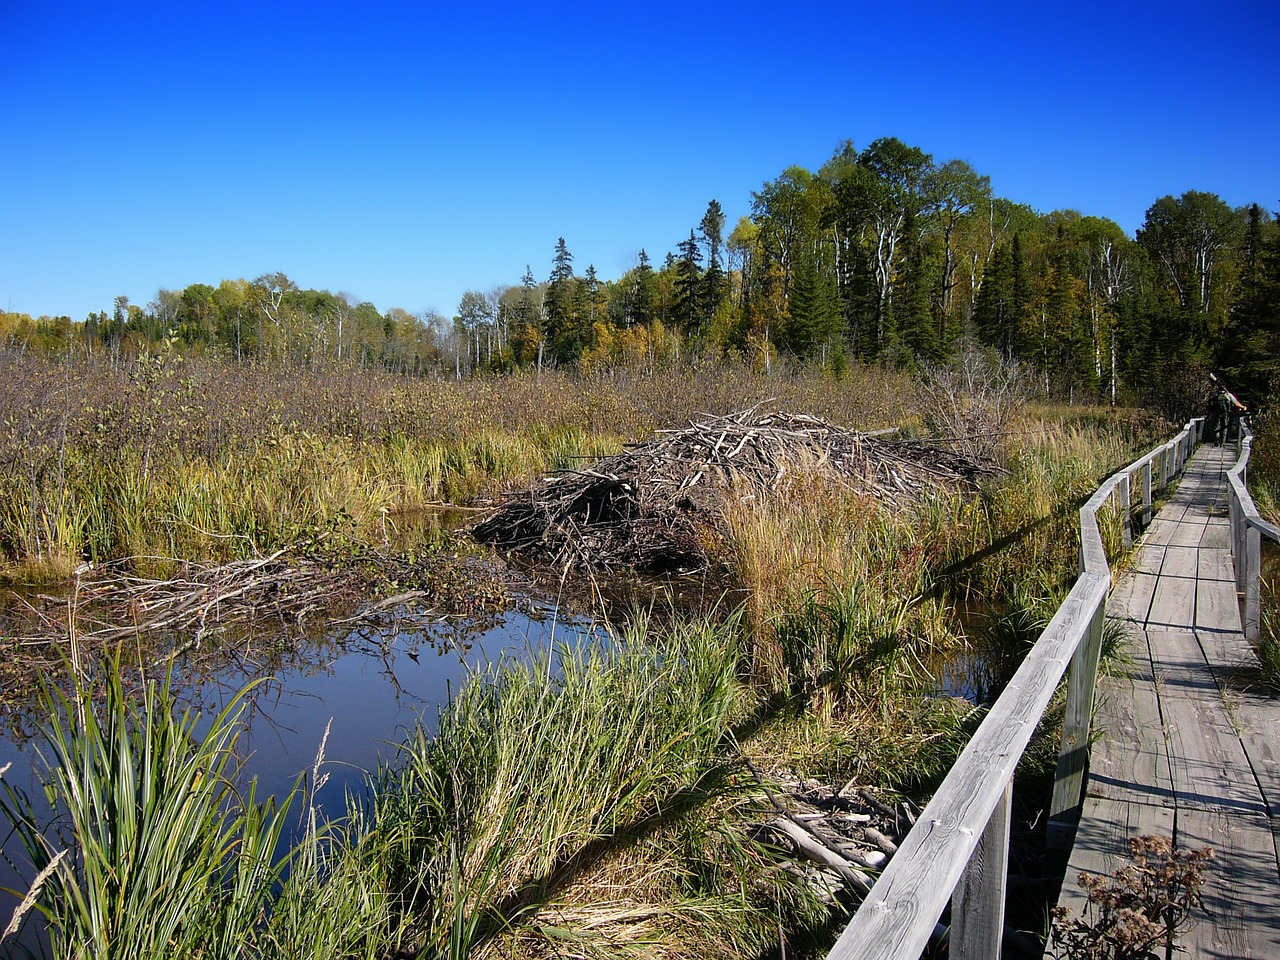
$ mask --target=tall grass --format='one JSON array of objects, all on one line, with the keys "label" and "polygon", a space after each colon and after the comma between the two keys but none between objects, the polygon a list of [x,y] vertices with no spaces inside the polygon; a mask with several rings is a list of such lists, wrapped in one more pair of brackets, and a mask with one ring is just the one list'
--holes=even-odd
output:
[{"label": "tall grass", "polygon": [[198,712],[177,710],[168,683],[147,683],[139,700],[126,695],[116,663],[100,671],[99,687],[79,678],[70,698],[45,687],[49,719],[42,732],[48,749],[45,793],[53,814],[50,832],[43,832],[30,803],[7,787],[2,807],[20,834],[35,870],[44,871],[67,849],[71,853],[48,875],[40,909],[47,917],[54,955],[62,958],[241,957],[243,945],[252,941],[281,876],[284,862],[272,859],[292,799],[259,801],[253,782],[240,794],[236,785],[236,753],[242,730],[243,698],[236,698],[205,727]]},{"label": "tall grass", "polygon": [[13,412],[0,423],[0,566],[19,576],[62,576],[81,561],[153,556],[225,560],[271,549],[307,531],[342,524],[368,538],[388,514],[520,487],[547,470],[570,466],[706,412],[726,412],[764,402],[815,412],[854,426],[873,427],[910,419],[913,389],[905,376],[857,367],[840,380],[816,371],[784,371],[768,379],[736,364],[689,364],[646,370],[619,368],[582,375],[554,371],[461,381],[408,380],[350,366],[311,371],[160,356],[116,368],[86,357],[51,359],[0,348],[0,408]]},{"label": "tall grass", "polygon": [[109,670],[96,689],[85,685],[50,704],[48,795],[55,812],[54,828],[42,834],[29,804],[8,793],[4,812],[18,824],[36,871],[66,848],[70,858],[55,868],[41,898],[56,957],[236,957],[541,956],[569,942],[576,956],[611,953],[624,933],[652,955],[694,955],[733,944],[735,955],[754,956],[777,942],[780,919],[801,929],[821,922],[826,911],[805,885],[743,831],[744,800],[731,789],[736,751],[730,734],[751,703],[735,674],[739,656],[733,625],[703,621],[672,626],[658,638],[639,619],[631,634],[608,647],[566,648],[489,666],[442,708],[436,735],[412,730],[395,761],[378,771],[341,821],[322,822],[315,808],[305,810],[303,834],[284,858],[272,858],[297,792],[278,807],[232,788],[244,700],[239,698],[210,722],[177,707],[166,685],[150,684],[135,701]]},{"label": "tall grass", "polygon": [[616,650],[564,649],[528,661],[497,664],[484,678],[468,685],[441,715],[437,735],[429,739],[419,731],[406,742],[396,769],[382,772],[375,817],[384,838],[394,837],[393,885],[403,893],[402,911],[421,918],[420,942],[432,952],[461,956],[543,900],[575,856],[656,814],[707,775],[740,704],[730,633],[705,625],[683,625],[664,638],[662,650],[625,640]]}]

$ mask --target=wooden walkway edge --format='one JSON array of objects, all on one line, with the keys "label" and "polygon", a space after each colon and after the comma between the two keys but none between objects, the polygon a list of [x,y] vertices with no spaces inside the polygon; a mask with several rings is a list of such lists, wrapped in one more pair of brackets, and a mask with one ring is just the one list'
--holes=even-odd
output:
[{"label": "wooden walkway edge", "polygon": [[1076,881],[1081,872],[1111,873],[1126,860],[1129,839],[1146,833],[1170,837],[1179,850],[1211,845],[1216,852],[1203,889],[1204,907],[1200,922],[1181,933],[1177,956],[1224,958],[1280,958],[1280,697],[1256,689],[1256,658],[1242,631],[1230,545],[1227,471],[1235,461],[1234,451],[1205,445],[1196,452],[1170,502],[1158,513],[1143,537],[1132,567],[1114,588],[1107,605],[1107,619],[1120,624],[1128,639],[1125,658],[1100,684],[1095,720],[1099,738],[1092,750],[1081,816],[1059,902],[1079,914],[1085,902]]}]

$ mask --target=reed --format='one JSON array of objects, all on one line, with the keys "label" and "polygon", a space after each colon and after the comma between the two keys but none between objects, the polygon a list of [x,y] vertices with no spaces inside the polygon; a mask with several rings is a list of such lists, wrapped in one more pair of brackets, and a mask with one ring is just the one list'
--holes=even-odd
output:
[{"label": "reed", "polygon": [[20,412],[0,426],[0,567],[8,576],[60,578],[84,559],[100,561],[152,556],[226,561],[274,549],[308,531],[342,525],[367,540],[391,513],[496,494],[552,469],[573,466],[706,412],[723,412],[764,403],[814,412],[851,425],[870,428],[909,419],[913,389],[905,376],[858,367],[840,380],[813,370],[784,370],[767,379],[740,365],[719,362],[604,370],[585,375],[559,371],[467,380],[406,380],[347,365],[308,370],[228,364],[173,355],[149,356],[119,367],[90,357],[46,358],[0,347],[0,408]]},{"label": "reed", "polygon": [[254,782],[237,789],[235,756],[243,728],[244,696],[238,696],[206,724],[196,711],[178,709],[167,681],[146,683],[139,699],[127,695],[117,662],[104,664],[93,681],[77,675],[70,696],[44,687],[48,718],[42,731],[49,748],[44,790],[53,812],[53,835],[43,833],[29,801],[6,786],[2,807],[24,843],[34,869],[44,873],[66,849],[72,852],[46,875],[40,910],[47,920],[54,955],[62,958],[239,957],[254,935],[287,863],[273,858],[292,799],[259,801]]},{"label": "reed", "polygon": [[405,744],[395,770],[384,770],[377,789],[374,819],[385,836],[397,838],[393,886],[404,892],[403,911],[427,918],[420,934],[431,950],[460,956],[544,895],[559,868],[586,847],[617,834],[699,781],[715,762],[716,746],[734,718],[740,694],[734,675],[735,659],[724,629],[703,624],[676,627],[659,650],[624,638],[615,650],[561,648],[526,661],[500,663],[461,690],[441,716],[435,737],[416,731]]}]

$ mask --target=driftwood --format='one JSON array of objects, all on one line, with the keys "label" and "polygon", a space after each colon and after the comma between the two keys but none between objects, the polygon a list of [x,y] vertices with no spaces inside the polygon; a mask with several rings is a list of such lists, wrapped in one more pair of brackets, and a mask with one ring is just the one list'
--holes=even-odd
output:
[{"label": "driftwood", "polygon": [[[851,785],[839,790],[820,782],[794,779],[783,772],[774,776],[775,790],[748,759],[746,764],[778,814],[759,826],[811,866],[791,865],[791,872],[806,878],[814,892],[833,907],[849,905],[839,897],[842,890],[852,892],[858,901],[870,894],[874,878],[867,870],[878,872],[885,866],[900,842],[897,812],[866,787],[852,791]],[[935,924],[933,938],[940,942],[947,938],[947,927],[940,922]]]},{"label": "driftwood", "polygon": [[754,409],[730,416],[702,418],[683,429],[660,431],[655,438],[584,467],[552,473],[527,490],[510,493],[496,513],[472,529],[475,538],[559,566],[580,562],[593,567],[628,566],[651,569],[697,569],[705,564],[704,535],[721,524],[724,505],[731,499],[748,500],[780,489],[794,478],[813,473],[892,506],[918,501],[943,488],[971,484],[989,468],[978,462],[924,443],[843,429],[816,416],[775,414],[758,415]]},{"label": "driftwood", "polygon": [[[504,607],[510,599],[501,572],[468,558],[452,554],[402,555],[362,549],[353,554],[329,555],[309,544],[289,546],[267,556],[216,565],[183,563],[173,577],[155,578],[108,566],[81,570],[67,595],[38,595],[6,611],[7,632],[20,644],[33,646],[73,635],[85,646],[104,646],[142,635],[183,636],[182,650],[200,645],[206,634],[237,628],[267,629],[279,635],[301,635],[314,626],[339,627],[345,630],[385,628],[390,619],[400,628],[420,630],[449,620],[472,618]],[[390,586],[410,587],[384,597]]]}]

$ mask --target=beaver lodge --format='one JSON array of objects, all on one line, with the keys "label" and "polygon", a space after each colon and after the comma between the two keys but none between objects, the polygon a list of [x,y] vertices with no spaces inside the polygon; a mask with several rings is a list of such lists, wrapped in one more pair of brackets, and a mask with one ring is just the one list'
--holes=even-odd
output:
[{"label": "beaver lodge", "polygon": [[659,431],[656,437],[580,469],[565,469],[546,476],[527,490],[509,492],[497,512],[473,528],[475,538],[553,565],[626,566],[651,570],[692,570],[705,566],[704,535],[720,526],[724,505],[731,499],[743,501],[778,490],[788,481],[806,473],[816,474],[893,506],[921,500],[939,489],[972,486],[991,466],[924,442],[843,429],[817,416],[777,413],[759,415],[754,408],[731,416],[707,416],[682,429]]}]

